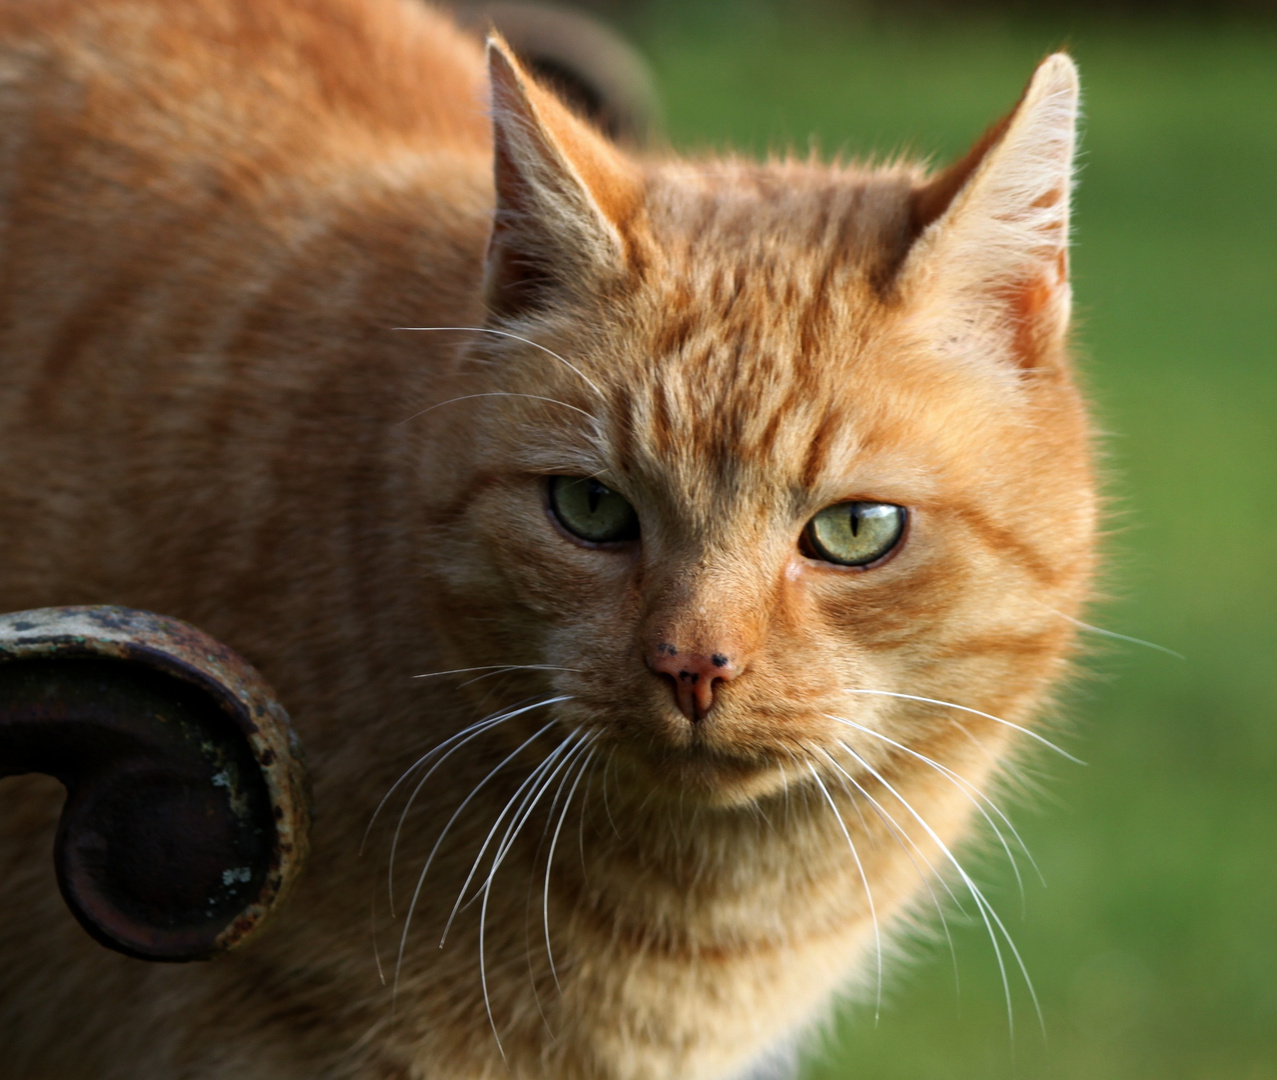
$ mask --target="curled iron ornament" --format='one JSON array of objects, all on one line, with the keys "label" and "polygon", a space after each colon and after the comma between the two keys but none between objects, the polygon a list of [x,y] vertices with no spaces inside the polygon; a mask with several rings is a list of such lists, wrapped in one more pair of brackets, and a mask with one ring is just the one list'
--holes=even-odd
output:
[{"label": "curled iron ornament", "polygon": [[177,619],[122,607],[59,607],[0,615],[0,777],[38,771],[56,777],[68,789],[55,840],[54,861],[61,893],[78,921],[99,942],[128,956],[155,961],[204,960],[242,944],[286,896],[307,855],[311,808],[305,769],[287,715],[264,680],[246,661],[206,634]]}]

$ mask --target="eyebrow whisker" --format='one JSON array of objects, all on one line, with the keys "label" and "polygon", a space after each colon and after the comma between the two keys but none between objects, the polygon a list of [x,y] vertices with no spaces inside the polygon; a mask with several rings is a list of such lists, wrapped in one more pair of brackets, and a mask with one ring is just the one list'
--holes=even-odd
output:
[{"label": "eyebrow whisker", "polygon": [[533,340],[507,331],[484,327],[465,327],[459,326],[447,327],[440,326],[436,327],[395,327],[400,331],[420,332],[439,331],[466,332],[482,333],[517,341],[539,350],[561,363],[574,373],[602,399],[604,395],[600,388],[577,367],[556,352]]}]

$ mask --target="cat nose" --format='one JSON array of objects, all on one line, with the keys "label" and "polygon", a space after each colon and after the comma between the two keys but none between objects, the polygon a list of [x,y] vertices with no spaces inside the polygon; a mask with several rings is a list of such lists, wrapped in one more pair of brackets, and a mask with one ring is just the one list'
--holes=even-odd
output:
[{"label": "cat nose", "polygon": [[716,690],[720,684],[730,681],[740,673],[741,668],[726,654],[717,652],[708,654],[684,651],[669,643],[659,643],[646,660],[651,670],[672,680],[678,709],[694,724],[705,718],[714,706]]}]

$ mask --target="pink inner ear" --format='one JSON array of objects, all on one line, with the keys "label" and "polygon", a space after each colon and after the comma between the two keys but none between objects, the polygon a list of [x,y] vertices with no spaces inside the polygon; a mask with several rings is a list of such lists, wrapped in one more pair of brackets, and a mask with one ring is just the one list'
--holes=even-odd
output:
[{"label": "pink inner ear", "polygon": [[[1058,205],[1065,196],[1065,191],[1063,187],[1057,187],[1045,193],[1033,201],[1031,205],[1037,208],[1049,208]],[[1057,223],[1053,223],[1052,228],[1057,227]]]},{"label": "pink inner ear", "polygon": [[1062,299],[1060,292],[1068,286],[1068,248],[1061,247],[1056,256],[1041,273],[1030,279],[1008,296],[1016,327],[1013,353],[1016,364],[1025,369],[1036,368],[1049,358],[1048,353],[1060,345],[1065,321],[1057,308]]}]

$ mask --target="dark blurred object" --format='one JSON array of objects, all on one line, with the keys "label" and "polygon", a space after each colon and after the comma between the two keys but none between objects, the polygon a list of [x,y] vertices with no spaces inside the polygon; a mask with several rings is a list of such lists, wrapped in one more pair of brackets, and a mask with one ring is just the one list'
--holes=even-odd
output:
[{"label": "dark blurred object", "polygon": [[643,146],[659,128],[659,106],[653,78],[641,56],[616,33],[581,11],[547,4],[506,2],[457,6],[458,21],[482,34],[492,27],[499,31],[522,61],[580,112],[615,140]]},{"label": "dark blurred object", "polygon": [[207,635],[175,619],[119,607],[63,607],[0,615],[0,777],[38,771],[56,777],[68,789],[53,851],[58,881],[66,902],[86,930],[100,943],[134,958],[168,961],[205,959],[243,943],[287,892],[307,853],[311,806],[299,751],[286,714],[260,676],[244,660]]}]

